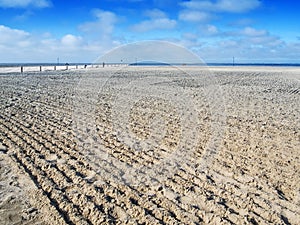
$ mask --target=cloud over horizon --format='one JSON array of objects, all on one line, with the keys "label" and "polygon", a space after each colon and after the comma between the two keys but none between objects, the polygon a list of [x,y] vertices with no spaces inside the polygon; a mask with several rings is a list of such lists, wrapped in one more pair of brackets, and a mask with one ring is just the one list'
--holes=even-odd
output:
[{"label": "cloud over horizon", "polygon": [[25,8],[29,7],[40,8],[44,8],[52,6],[52,2],[49,0],[0,0],[0,7],[5,8]]},{"label": "cloud over horizon", "polygon": [[170,19],[167,17],[166,13],[162,11],[157,9],[152,9],[154,10],[147,10],[144,14],[150,19],[144,20],[134,25],[130,28],[134,31],[137,32],[144,32],[152,30],[163,29],[171,29],[175,28],[176,24],[177,24],[176,20]]},{"label": "cloud over horizon", "polygon": [[[229,62],[233,55],[240,61],[249,61],[296,62],[300,57],[300,42],[299,33],[295,30],[298,26],[295,20],[289,19],[286,24],[281,21],[290,15],[297,18],[298,12],[290,13],[280,17],[275,26],[269,26],[272,15],[274,23],[279,13],[284,13],[278,5],[277,10],[273,15],[274,7],[269,9],[268,20],[264,19],[268,8],[265,1],[253,0],[219,0],[161,1],[153,0],[146,4],[144,0],[123,0],[122,2],[114,0],[103,0],[101,7],[94,7],[83,4],[82,8],[75,6],[73,10],[71,3],[66,11],[65,5],[54,0],[0,0],[0,10],[4,13],[0,22],[0,62],[17,61],[53,62],[59,57],[69,62],[74,61],[91,62],[114,47],[143,40],[156,40],[171,41],[189,49],[209,62]],[[33,11],[28,18],[16,20],[17,16]],[[6,12],[11,12],[10,16],[6,16]],[[11,8],[18,8],[17,13]],[[119,3],[123,7],[116,7]],[[169,8],[172,3],[173,9]]]},{"label": "cloud over horizon", "polygon": [[186,1],[181,3],[182,6],[188,8],[188,9],[205,11],[218,12],[242,13],[247,11],[252,10],[260,6],[261,2],[258,0],[226,0],[208,1],[196,0],[192,0],[190,1]]}]

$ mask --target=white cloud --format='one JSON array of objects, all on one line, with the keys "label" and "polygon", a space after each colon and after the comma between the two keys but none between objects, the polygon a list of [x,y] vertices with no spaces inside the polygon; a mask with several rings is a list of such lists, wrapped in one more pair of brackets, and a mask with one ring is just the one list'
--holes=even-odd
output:
[{"label": "white cloud", "polygon": [[207,37],[211,37],[216,36],[214,37],[220,36],[224,36],[223,32],[221,32],[216,26],[209,24],[205,24],[207,25],[203,25],[199,27],[199,30],[202,36]]},{"label": "white cloud", "polygon": [[280,46],[285,43],[278,37],[271,34],[266,30],[260,30],[250,27],[246,27],[242,29],[237,31],[229,32],[224,32],[224,34],[228,37],[234,38],[235,40],[239,40],[239,42],[241,42],[246,43],[244,47],[248,46],[255,47],[260,47],[262,46],[272,48],[278,46]]},{"label": "white cloud", "polygon": [[199,62],[198,58],[188,50],[176,44],[165,41],[140,41],[142,42],[137,42],[121,46],[121,47],[114,49],[107,54],[103,57],[99,58],[99,62],[120,62],[120,59],[124,59],[124,62],[128,63],[132,63],[137,61],[152,61],[168,63],[174,63],[191,62],[196,63],[194,62]]},{"label": "white cloud", "polygon": [[52,4],[50,0],[0,0],[0,7],[5,8],[25,8],[29,7],[42,8],[50,7]]},{"label": "white cloud", "polygon": [[[86,22],[80,25],[79,26],[79,30],[83,32],[82,37],[82,41],[85,41],[84,45],[81,47],[82,51],[87,52],[87,54],[85,57],[92,61],[93,61],[102,54],[114,47],[120,44],[120,43],[115,36],[115,29],[116,25],[119,20],[118,16],[113,12],[96,9],[92,12],[95,17],[95,21]],[[87,62],[89,60],[83,60]],[[83,57],[82,53],[81,56],[79,57]],[[79,54],[81,53],[76,53]]]},{"label": "white cloud", "polygon": [[87,22],[80,25],[79,28],[81,31],[98,36],[106,37],[111,35],[112,34],[115,27],[115,25],[118,20],[118,19],[115,13],[108,11],[98,10],[94,10],[93,14],[95,15],[96,19],[96,21],[91,22]]},{"label": "white cloud", "polygon": [[159,18],[157,19],[147,20],[140,22],[142,23],[137,24],[132,27],[132,30],[136,32],[144,32],[152,30],[163,29],[172,29],[176,26],[176,22],[175,20],[171,20],[167,18]]},{"label": "white cloud", "polygon": [[214,5],[218,11],[223,11],[240,13],[252,10],[260,6],[260,1],[256,0],[220,0]]},{"label": "white cloud", "polygon": [[250,27],[248,27],[244,28],[241,32],[242,35],[251,36],[263,36],[268,35],[268,32],[265,30],[258,30],[254,28]]},{"label": "white cloud", "polygon": [[60,57],[61,62],[91,62],[101,55],[113,47],[121,43],[111,39],[107,40],[102,39],[98,40],[84,40],[83,37],[72,34],[67,34],[61,37],[53,37],[51,33],[32,34],[23,30],[15,29],[6,26],[0,25],[0,62],[56,62],[57,57]]},{"label": "white cloud", "polygon": [[251,37],[247,39],[252,45],[263,45],[267,47],[276,47],[281,45],[285,43],[278,37],[269,35],[264,35],[266,36],[261,36]]},{"label": "white cloud", "polygon": [[217,34],[218,32],[218,28],[216,26],[212,25],[207,25],[206,28],[207,28],[207,32],[211,35],[213,34]]},{"label": "white cloud", "polygon": [[181,45],[190,50],[192,50],[201,46],[202,46],[203,42],[199,41],[201,40],[201,36],[198,35],[194,33],[191,33],[187,32],[189,33],[184,33],[182,34],[180,39],[176,40],[177,39],[173,40],[173,41]]},{"label": "white cloud", "polygon": [[26,10],[25,12],[21,12],[23,13],[16,16],[15,17],[14,19],[19,22],[22,22],[26,20],[31,16],[34,14],[32,10]]},{"label": "white cloud", "polygon": [[207,43],[199,48],[197,53],[208,61],[212,62],[231,62],[233,56],[235,57],[237,62],[258,62],[262,63],[269,62],[284,62],[295,59],[289,55],[292,55],[287,52],[291,51],[295,53],[294,56],[300,57],[300,51],[296,53],[292,51],[292,47],[279,38],[268,34],[267,35],[257,36],[233,36],[227,39],[217,40]]},{"label": "white cloud", "polygon": [[192,1],[188,1],[181,3],[181,5],[189,9],[196,10],[206,11],[225,12],[240,13],[249,11],[254,9],[260,6],[261,2],[258,0],[217,0],[216,2],[210,1],[190,0]]},{"label": "white cloud", "polygon": [[188,33],[183,33],[182,36],[183,39],[192,40],[194,41],[198,39],[198,35],[197,35],[193,33],[190,33],[186,32]]},{"label": "white cloud", "polygon": [[1,25],[0,26],[0,45],[3,45],[16,46],[21,44],[22,46],[24,43],[24,41],[28,41],[29,37],[30,39],[30,35],[29,33],[22,30],[14,29]]},{"label": "white cloud", "polygon": [[145,15],[150,18],[149,20],[145,20],[139,23],[132,26],[131,29],[136,32],[144,32],[152,30],[163,29],[174,29],[177,24],[176,20],[169,19],[166,14],[163,11],[156,9],[152,10],[149,10],[145,12]]},{"label": "white cloud", "polygon": [[179,4],[184,8],[179,12],[179,19],[183,21],[196,22],[206,22],[209,20],[216,18],[218,13],[226,12],[229,13],[241,13],[249,11],[254,9],[260,6],[260,0],[218,0],[214,1],[208,0],[191,0],[189,1],[185,1]]},{"label": "white cloud", "polygon": [[167,17],[165,13],[165,12],[162,11],[158,9],[152,9],[154,10],[149,10],[145,11],[145,12],[144,14],[149,17],[152,18],[163,18]]},{"label": "white cloud", "polygon": [[253,28],[254,27],[245,27],[238,30],[228,31],[221,32],[218,34],[222,34],[223,37],[231,37],[240,38],[242,37],[251,38],[266,37],[271,36],[269,32],[267,30],[261,29],[261,30]]},{"label": "white cloud", "polygon": [[208,13],[202,11],[188,10],[184,10],[179,13],[179,19],[184,21],[195,22],[204,22],[210,20],[212,17],[212,15]]},{"label": "white cloud", "polygon": [[[102,54],[107,51],[121,43],[117,40],[119,39],[115,37],[115,29],[116,25],[119,20],[118,16],[113,12],[96,9],[92,12],[95,17],[95,21],[86,22],[80,25],[79,26],[79,30],[83,32],[82,36],[82,40],[85,40],[85,42],[81,49],[86,52],[89,52],[90,55],[88,56],[90,60],[94,60]],[[76,54],[80,54],[79,52]]]},{"label": "white cloud", "polygon": [[232,62],[232,56],[236,57],[237,62],[258,62],[262,63],[267,62],[296,62],[296,58],[300,58],[300,51],[296,51],[300,48],[300,43],[295,42],[294,44],[288,43],[279,37],[263,29],[257,29],[253,27],[245,27],[232,31],[220,30],[217,26],[210,24],[200,24],[198,29],[194,31],[196,33],[186,33],[179,39],[175,41],[180,43],[187,47],[197,54],[207,62],[225,62],[229,63]]},{"label": "white cloud", "polygon": [[66,34],[68,35],[63,36],[61,40],[61,42],[63,46],[72,47],[80,47],[82,43],[82,38],[77,36],[75,36],[71,34]]},{"label": "white cloud", "polygon": [[249,26],[253,24],[255,22],[251,19],[247,18],[244,18],[237,20],[230,23],[231,26],[239,26],[237,27],[243,26],[241,27],[245,26]]}]

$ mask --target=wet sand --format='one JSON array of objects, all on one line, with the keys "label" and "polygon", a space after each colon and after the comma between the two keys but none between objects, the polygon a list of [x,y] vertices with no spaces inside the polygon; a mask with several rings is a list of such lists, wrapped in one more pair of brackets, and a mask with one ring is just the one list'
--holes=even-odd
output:
[{"label": "wet sand", "polygon": [[300,224],[300,210],[300,69],[275,67],[212,67],[208,68],[194,67],[126,67],[121,68],[105,68],[65,71],[48,71],[19,74],[1,73],[0,78],[0,167],[0,224]]}]

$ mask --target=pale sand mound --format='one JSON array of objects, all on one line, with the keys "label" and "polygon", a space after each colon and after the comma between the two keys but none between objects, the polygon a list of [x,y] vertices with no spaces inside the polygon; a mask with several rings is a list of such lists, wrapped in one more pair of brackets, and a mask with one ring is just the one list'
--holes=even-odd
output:
[{"label": "pale sand mound", "polygon": [[300,224],[300,211],[300,143],[300,68],[219,68],[206,69],[194,67],[188,68],[130,68],[104,68],[82,71],[62,71],[17,75],[0,75],[0,224],[192,224]]}]

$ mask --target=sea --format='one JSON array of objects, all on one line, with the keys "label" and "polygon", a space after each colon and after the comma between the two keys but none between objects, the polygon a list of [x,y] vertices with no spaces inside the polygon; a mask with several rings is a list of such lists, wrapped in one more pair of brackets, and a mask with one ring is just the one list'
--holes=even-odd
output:
[{"label": "sea", "polygon": [[81,65],[91,65],[91,63],[0,63],[0,67],[21,67],[21,66],[26,67],[30,67],[47,66],[63,66],[68,65],[72,66]]},{"label": "sea", "polygon": [[[263,66],[282,67],[300,67],[300,63],[233,63],[200,63],[202,64],[177,63],[168,64],[168,63],[146,62],[136,62],[138,63],[127,64],[123,63],[124,65],[137,66],[184,66],[182,65],[191,66]],[[66,66],[64,65],[74,66],[79,65],[77,66],[84,65],[91,66],[95,65],[99,66],[103,66],[103,63],[96,63],[98,64],[92,63],[42,63],[0,63],[0,68],[7,67],[22,67],[20,66],[27,67],[49,66]],[[105,63],[105,66],[118,64],[119,65],[123,65],[120,63]]]}]

